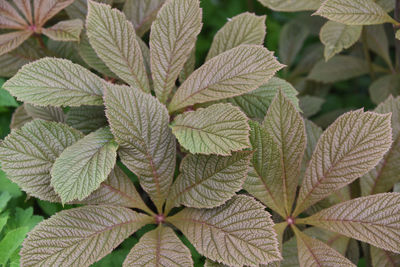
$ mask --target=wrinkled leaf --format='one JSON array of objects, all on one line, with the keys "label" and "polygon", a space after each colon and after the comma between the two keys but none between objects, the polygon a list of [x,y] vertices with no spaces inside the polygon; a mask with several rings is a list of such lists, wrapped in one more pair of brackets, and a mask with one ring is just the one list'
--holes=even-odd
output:
[{"label": "wrinkled leaf", "polygon": [[12,129],[18,129],[22,127],[25,123],[29,122],[34,119],[29,115],[28,114],[25,109],[25,105],[21,105],[15,110],[12,116],[10,127]]},{"label": "wrinkled leaf", "polygon": [[96,130],[107,125],[107,120],[105,114],[105,106],[81,106],[79,107],[71,107],[66,116],[66,123],[72,127],[86,134]]},{"label": "wrinkled leaf", "polygon": [[34,19],[36,27],[40,27],[44,25],[46,21],[47,21],[69,5],[75,1],[73,0],[34,0],[33,3]]},{"label": "wrinkled leaf", "polygon": [[65,121],[65,115],[62,109],[63,108],[57,107],[47,106],[45,107],[32,105],[30,104],[25,104],[24,106],[26,111],[28,115],[35,119],[40,119],[50,121],[60,122],[64,123]]},{"label": "wrinkled leaf", "polygon": [[83,22],[79,19],[75,19],[71,20],[68,20],[59,22],[56,24],[48,28],[44,28],[42,29],[42,33],[52,39],[58,41],[79,41],[80,39],[80,35],[83,28]]}]

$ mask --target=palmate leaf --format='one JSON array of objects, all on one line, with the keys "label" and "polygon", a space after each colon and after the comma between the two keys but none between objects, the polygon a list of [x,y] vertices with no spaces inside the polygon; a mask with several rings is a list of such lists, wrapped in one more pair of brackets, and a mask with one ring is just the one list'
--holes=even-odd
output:
[{"label": "palmate leaf", "polygon": [[198,35],[202,27],[201,18],[202,20],[202,12],[199,0],[168,0],[159,11],[156,19],[151,26],[150,41],[151,68],[154,85],[154,90],[158,99],[163,103],[166,102],[185,63],[189,57],[194,46]]},{"label": "palmate leaf", "polygon": [[65,122],[72,127],[86,134],[96,130],[107,125],[107,120],[105,114],[105,106],[81,106],[79,107],[71,107],[66,116]]},{"label": "palmate leaf", "polygon": [[281,11],[290,12],[299,11],[314,10],[318,9],[321,3],[321,0],[287,0],[283,1],[281,0],[259,0],[260,3],[269,8],[276,11]]},{"label": "palmate leaf", "polygon": [[140,239],[138,244],[136,244],[128,255],[123,265],[124,267],[135,266],[193,266],[193,261],[189,249],[181,242],[172,229],[166,226],[160,225],[156,229],[147,233]]},{"label": "palmate leaf", "polygon": [[107,179],[109,174],[116,163],[117,151],[118,146],[114,140],[109,128],[105,127],[98,130],[86,136],[71,146],[66,148],[56,160],[51,170],[51,184],[54,188],[57,194],[61,197],[62,203],[69,202],[73,200],[82,200],[99,187],[101,182]]},{"label": "palmate leaf", "polygon": [[24,107],[26,111],[29,116],[35,119],[40,119],[50,121],[60,122],[64,123],[65,121],[65,115],[62,109],[63,108],[58,107],[46,106],[45,107],[41,106],[37,106],[29,104],[24,104]]},{"label": "palmate leaf", "polygon": [[400,193],[384,193],[358,198],[344,202],[323,210],[313,216],[303,219],[305,223],[317,226],[370,244],[383,249],[397,253],[400,253]]},{"label": "palmate leaf", "polygon": [[49,105],[58,106],[102,105],[103,88],[105,81],[81,66],[73,63],[69,60],[52,58],[45,58],[26,65],[20,69],[16,75],[5,83],[2,87],[7,90],[19,100],[27,103],[45,106]]},{"label": "palmate leaf", "polygon": [[21,252],[21,264],[24,266],[73,266],[80,267],[89,266],[112,251],[115,248],[125,239],[146,224],[151,222],[152,218],[123,207],[109,206],[89,206],[62,211],[42,222],[30,232],[24,242]]},{"label": "palmate leaf", "polygon": [[370,246],[370,252],[372,264],[373,267],[385,266],[386,267],[395,267],[400,265],[400,256],[399,254],[395,254],[391,252],[383,250],[379,248],[372,246]]},{"label": "palmate leaf", "polygon": [[2,168],[8,175],[9,179],[16,183],[26,192],[30,195],[40,199],[54,202],[60,200],[50,185],[50,171],[54,162],[60,155],[65,148],[72,145],[83,136],[80,132],[64,124],[53,122],[48,122],[41,120],[35,120],[26,124],[19,130],[14,131],[6,137],[0,148],[0,159]]},{"label": "palmate leaf", "polygon": [[86,23],[87,32],[91,45],[98,55],[111,71],[118,75],[119,77],[132,86],[146,92],[150,92],[149,83],[144,65],[141,51],[134,28],[130,22],[126,20],[125,15],[117,9],[111,9],[111,6],[88,0],[88,13]]},{"label": "palmate leaf", "polygon": [[252,153],[248,151],[244,152],[240,152],[232,153],[232,156],[202,155],[189,155],[184,158],[181,163],[180,168],[181,175],[177,177],[171,189],[168,199],[166,211],[172,206],[178,206],[181,204],[188,207],[199,208],[213,208],[221,205],[231,198],[235,193],[241,189],[248,172],[250,158]]},{"label": "palmate leaf", "polygon": [[33,9],[35,25],[38,27],[40,27],[44,25],[46,21],[47,21],[54,16],[59,12],[75,1],[73,0],[34,0],[33,3],[34,11]]},{"label": "palmate leaf", "polygon": [[59,22],[56,24],[48,28],[44,28],[42,29],[42,33],[52,39],[58,41],[79,41],[80,39],[80,35],[83,28],[83,22],[79,19],[75,19],[71,20],[67,20]]},{"label": "palmate leaf", "polygon": [[29,0],[13,0],[13,1],[16,6],[20,11],[28,22],[32,25],[33,24],[32,9],[31,1]]},{"label": "palmate leaf", "polygon": [[236,96],[252,91],[268,81],[276,72],[284,66],[275,59],[272,53],[262,46],[252,45],[242,45],[223,53],[209,60],[201,67],[191,74],[189,78],[180,86],[171,101],[168,111],[172,112],[197,103],[201,103],[213,101]]},{"label": "palmate leaf", "polygon": [[268,263],[273,261],[280,260],[280,255],[275,231],[273,229],[273,223],[268,212],[264,210],[264,206],[250,197],[240,195],[234,197],[222,206],[212,209],[200,209],[188,208],[171,217],[166,219],[180,229],[199,252],[211,260],[221,262],[230,266],[257,265],[260,263]]},{"label": "palmate leaf", "polygon": [[327,0],[322,3],[320,8],[314,14],[322,16],[330,20],[349,25],[362,25],[381,24],[387,22],[391,23],[395,22],[385,11],[381,6],[374,2],[374,0]]},{"label": "palmate leaf", "polygon": [[351,239],[345,236],[329,231],[316,227],[309,227],[304,230],[303,233],[310,237],[318,239],[337,251],[342,255],[345,256],[349,249]]},{"label": "palmate leaf", "polygon": [[265,24],[266,16],[257,16],[253,14],[247,12],[238,15],[229,20],[215,35],[206,59],[207,60],[212,58],[222,53],[240,45],[244,44],[248,44],[263,45],[266,33],[266,26]]},{"label": "palmate leaf", "polygon": [[123,163],[134,173],[138,176],[140,183],[144,190],[148,193],[158,209],[160,211],[172,183],[175,168],[176,152],[176,141],[168,125],[169,121],[169,116],[165,106],[161,104],[158,100],[149,94],[144,93],[136,89],[125,86],[109,85],[106,90],[105,98],[106,114],[116,141],[120,144],[119,155]]},{"label": "palmate leaf", "polygon": [[249,127],[247,123],[248,119],[240,109],[229,104],[221,104],[215,104],[206,108],[201,108],[191,112],[187,112],[176,117],[171,126],[172,131],[179,141],[181,145],[192,153],[227,155],[231,155],[231,151],[238,151],[249,147]]},{"label": "palmate leaf", "polygon": [[324,198],[365,174],[375,166],[379,162],[390,147],[392,142],[392,136],[390,124],[390,114],[383,115],[371,112],[364,112],[361,110],[357,110],[345,114],[338,118],[321,136],[305,173],[297,202],[298,203],[294,213],[295,216],[311,205]]},{"label": "palmate leaf", "polygon": [[11,51],[20,45],[25,41],[32,35],[32,31],[14,31],[16,32],[11,32],[3,34],[0,34],[0,56],[5,54]]},{"label": "palmate leaf", "polygon": [[0,29],[24,29],[27,24],[25,20],[20,16],[18,12],[8,1],[4,0],[0,0]]}]

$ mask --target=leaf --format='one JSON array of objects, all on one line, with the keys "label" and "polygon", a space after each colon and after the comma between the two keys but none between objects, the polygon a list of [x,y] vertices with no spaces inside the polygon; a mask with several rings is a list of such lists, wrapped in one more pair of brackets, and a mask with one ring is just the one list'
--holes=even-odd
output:
[{"label": "leaf", "polygon": [[115,142],[109,128],[105,127],[98,130],[86,136],[71,146],[66,148],[56,160],[51,170],[51,184],[54,188],[57,194],[61,197],[62,204],[77,199],[82,200],[88,196],[100,186],[100,183],[107,179],[109,174],[116,163],[117,151],[118,146]]},{"label": "leaf", "polygon": [[306,95],[299,98],[300,109],[304,112],[303,113],[304,117],[309,118],[307,117],[311,117],[316,114],[321,110],[321,108],[325,101],[323,98],[318,97],[310,95]]},{"label": "leaf", "polygon": [[286,215],[284,203],[283,188],[281,153],[280,149],[270,134],[261,126],[256,122],[250,121],[250,140],[253,150],[255,151],[252,157],[247,179],[246,179],[243,187],[246,191],[266,205],[269,208],[277,212],[282,216]]},{"label": "leaf", "polygon": [[223,99],[243,94],[254,90],[269,80],[277,71],[283,67],[275,58],[272,53],[265,48],[255,45],[241,45],[217,56],[211,59],[193,73],[178,89],[171,101],[168,111],[172,112],[197,103],[201,103]]},{"label": "leaf", "polygon": [[191,52],[189,56],[189,57],[185,63],[183,68],[179,75],[179,82],[182,83],[194,72],[196,63],[196,47],[194,47]]},{"label": "leaf", "polygon": [[2,231],[7,222],[9,218],[9,213],[7,212],[3,212],[5,213],[1,213],[0,216],[0,232]]},{"label": "leaf", "polygon": [[227,265],[212,261],[208,259],[206,259],[204,266],[207,267],[230,267],[228,266]]},{"label": "leaf", "polygon": [[107,120],[105,114],[105,106],[82,106],[78,107],[71,107],[66,116],[66,124],[86,134],[96,130],[107,125]]},{"label": "leaf", "polygon": [[305,223],[317,226],[370,244],[379,248],[397,253],[400,253],[400,222],[399,218],[400,210],[400,193],[383,193],[370,196],[357,198],[349,201],[344,202],[323,210],[316,214],[305,219]]},{"label": "leaf", "polygon": [[373,246],[370,246],[370,250],[372,265],[374,267],[384,266],[389,267],[395,267],[399,265],[400,263],[400,255],[392,253],[391,252],[380,249]]},{"label": "leaf", "polygon": [[144,65],[140,47],[133,27],[131,23],[127,21],[123,13],[116,9],[112,9],[107,5],[97,3],[93,1],[88,1],[88,13],[86,23],[87,32],[91,45],[98,55],[111,71],[118,75],[122,79],[133,87],[141,90],[145,92],[150,92],[149,84]]},{"label": "leaf", "polygon": [[191,208],[185,209],[172,217],[166,219],[179,228],[200,253],[212,260],[226,264],[230,266],[257,265],[260,263],[267,263],[281,259],[275,232],[273,229],[273,223],[268,212],[264,210],[262,205],[250,197],[240,195],[234,197],[222,206],[212,209],[197,209]]},{"label": "leaf", "polygon": [[366,25],[387,23],[394,23],[395,21],[387,14],[384,9],[372,0],[325,0],[322,4],[318,10],[313,14],[322,16],[330,20],[349,25]]},{"label": "leaf", "polygon": [[42,33],[52,39],[58,41],[79,41],[80,39],[80,35],[83,28],[83,22],[79,19],[72,19],[74,20],[69,20],[61,21],[54,25],[48,28],[44,28],[42,29]]},{"label": "leaf", "polygon": [[150,39],[151,70],[154,84],[154,89],[157,97],[162,103],[166,103],[178,77],[195,44],[197,37],[201,30],[202,26],[201,20],[202,18],[202,12],[199,0],[175,0],[171,1],[167,1],[162,7],[158,13],[157,18],[151,26]]},{"label": "leaf", "polygon": [[75,64],[68,60],[52,58],[45,58],[26,65],[20,69],[16,75],[5,83],[2,87],[7,90],[19,100],[28,103],[43,106],[51,105],[54,106],[69,106],[92,105],[102,105],[103,87],[105,82],[97,76],[79,65]]},{"label": "leaf", "polygon": [[14,31],[16,32],[12,32],[1,34],[0,35],[0,56],[5,54],[13,50],[20,45],[25,41],[31,36],[32,32],[28,31]]},{"label": "leaf", "polygon": [[383,76],[376,80],[370,85],[369,90],[370,96],[372,101],[376,104],[380,104],[380,103],[385,101],[390,95],[394,95],[395,96],[400,95],[400,75],[396,74],[389,74],[384,76]]},{"label": "leaf", "polygon": [[171,189],[166,206],[168,211],[170,206],[178,206],[181,204],[187,207],[200,208],[211,208],[220,206],[233,197],[237,191],[241,189],[248,172],[250,158],[252,154],[250,151],[233,153],[232,156],[204,155],[188,155],[182,161],[180,167],[180,174],[175,181]]},{"label": "leaf", "polygon": [[105,100],[106,108],[106,114],[116,141],[120,144],[119,155],[121,160],[130,170],[138,176],[140,183],[144,190],[148,193],[160,212],[172,183],[175,169],[176,151],[176,142],[168,125],[169,121],[169,116],[165,106],[161,104],[158,100],[149,94],[125,86],[109,85],[106,90]]},{"label": "leaf", "polygon": [[395,0],[375,0],[375,2],[383,8],[386,12],[390,12],[393,11],[393,10],[395,6]]},{"label": "leaf", "polygon": [[326,62],[334,56],[334,55],[339,53],[343,50],[349,48],[359,40],[363,27],[358,25],[347,25],[340,23],[332,21],[328,21],[321,29],[320,36],[321,42],[325,45],[325,49],[324,53]]},{"label": "leaf", "polygon": [[[68,15],[71,19],[80,19],[85,22],[87,16],[88,8],[87,0],[75,0],[72,4],[65,8],[65,10]],[[107,4],[112,6],[113,2],[113,0],[94,0],[94,1]],[[114,2],[118,2],[116,1],[114,1]]]},{"label": "leaf", "polygon": [[34,19],[36,27],[41,27],[50,19],[62,10],[75,1],[73,0],[35,0],[33,1],[34,7]]},{"label": "leaf", "polygon": [[10,127],[12,129],[18,129],[22,127],[25,123],[29,122],[34,119],[33,118],[27,114],[27,113],[23,104],[15,110],[12,116]]},{"label": "leaf", "polygon": [[304,178],[304,173],[311,158],[318,141],[323,132],[321,128],[311,121],[307,119],[304,119],[306,132],[307,140],[306,150],[305,151],[302,162],[301,179],[300,183],[301,183],[303,176]]},{"label": "leaf", "polygon": [[39,265],[54,266],[75,266],[80,267],[89,266],[109,253],[123,241],[151,220],[151,218],[145,215],[126,208],[113,206],[88,206],[62,211],[42,222],[31,231],[25,240],[21,252],[21,262],[22,266],[35,266]]},{"label": "leaf", "polygon": [[19,106],[15,99],[9,93],[9,92],[0,88],[0,106],[3,107],[17,107]]},{"label": "leaf", "polygon": [[294,214],[296,216],[306,208],[319,201],[365,174],[369,171],[381,160],[383,156],[389,149],[392,143],[392,136],[390,124],[390,114],[383,115],[371,112],[365,112],[361,110],[357,110],[346,113],[340,117],[321,135],[304,176],[302,185],[300,189],[299,196]]},{"label": "leaf", "polygon": [[263,119],[265,116],[269,107],[271,104],[278,90],[282,90],[285,94],[295,106],[299,110],[299,101],[297,97],[298,92],[291,84],[284,80],[276,77],[272,77],[267,83],[262,85],[255,90],[245,94],[235,97],[228,99],[229,102],[235,105],[240,107],[242,111],[246,113],[250,118],[258,118]]},{"label": "leaf", "polygon": [[7,136],[0,146],[0,160],[2,165],[2,169],[7,173],[9,179],[16,183],[26,192],[30,195],[37,198],[53,202],[60,201],[50,184],[50,171],[54,162],[65,148],[70,146],[82,137],[82,134],[74,129],[60,123],[43,121],[44,120],[35,120],[28,123],[18,130],[14,130],[11,134]]},{"label": "leaf", "polygon": [[389,51],[389,43],[384,26],[382,25],[373,25],[369,26],[365,26],[364,28],[366,39],[367,44],[369,49],[370,49],[375,53],[384,59],[386,63],[389,67],[393,68],[392,63],[392,62]]},{"label": "leaf", "polygon": [[123,11],[129,21],[131,21],[135,28],[136,32],[138,36],[143,36],[145,32],[149,30],[152,23],[156,18],[158,12],[161,7],[166,0],[148,0],[144,1],[130,0],[126,0],[123,7]]},{"label": "leaf", "polygon": [[127,267],[130,266],[193,266],[193,261],[189,249],[180,241],[171,228],[161,225],[159,225],[156,229],[146,233],[133,248],[128,255],[123,265]]},{"label": "leaf", "polygon": [[285,96],[282,91],[279,91],[275,97],[270,107],[263,123],[263,125],[281,151],[280,158],[282,162],[282,181],[283,179],[282,189],[284,200],[283,204],[288,216],[291,212],[291,211],[296,193],[302,158],[306,147],[306,138],[304,121],[292,103]]},{"label": "leaf", "polygon": [[215,104],[206,108],[202,108],[176,116],[171,126],[173,134],[176,136],[180,144],[194,154],[199,153],[208,155],[212,154],[225,155],[231,155],[231,151],[238,151],[249,147],[249,128],[247,123],[248,119],[238,108],[228,104]]},{"label": "leaf", "polygon": [[[0,193],[0,213],[4,210],[7,205],[7,204],[12,197],[7,191],[5,191]],[[1,229],[0,231],[1,233]]]},{"label": "leaf", "polygon": [[32,14],[32,8],[31,1],[29,0],[13,0],[13,1],[16,6],[20,11],[25,18],[29,23],[31,25],[33,25],[34,24]]},{"label": "leaf", "polygon": [[229,20],[215,35],[206,59],[207,60],[212,58],[224,52],[243,44],[248,44],[263,45],[266,32],[266,26],[265,24],[266,16],[257,16],[251,13],[245,12],[234,17]]},{"label": "leaf", "polygon": [[35,119],[40,119],[50,121],[60,122],[64,123],[65,121],[65,115],[62,109],[63,108],[58,107],[46,106],[47,107],[36,106],[28,104],[25,104],[24,107],[28,115]]},{"label": "leaf", "polygon": [[0,264],[5,267],[8,260],[14,251],[20,246],[24,239],[29,229],[28,227],[19,227],[21,228],[14,229],[10,231],[4,236],[0,242]]},{"label": "leaf", "polygon": [[391,123],[393,130],[392,129],[393,142],[392,146],[384,157],[375,168],[365,175],[360,179],[361,193],[364,196],[370,195],[378,193],[383,193],[391,190],[396,183],[400,182],[400,168],[399,164],[400,156],[400,98],[389,97],[386,101],[378,106],[375,110],[375,112],[383,114],[388,113],[392,113],[392,118]]},{"label": "leaf", "polygon": [[321,3],[321,0],[291,0],[287,1],[275,0],[258,0],[260,3],[269,8],[276,11],[281,11],[290,12],[299,11],[314,10],[318,9]]},{"label": "leaf", "polygon": [[25,20],[20,16],[18,12],[8,1],[4,0],[0,0],[0,29],[23,29],[25,28],[27,24]]},{"label": "leaf", "polygon": [[279,45],[279,58],[282,63],[290,67],[296,58],[309,34],[309,29],[303,24],[297,22],[293,20],[288,23],[284,25],[280,34]]},{"label": "leaf", "polygon": [[342,255],[345,256],[349,249],[350,238],[349,240],[349,238],[336,233],[331,232],[317,227],[309,227],[304,230],[303,233],[310,237],[318,239],[337,251]]}]

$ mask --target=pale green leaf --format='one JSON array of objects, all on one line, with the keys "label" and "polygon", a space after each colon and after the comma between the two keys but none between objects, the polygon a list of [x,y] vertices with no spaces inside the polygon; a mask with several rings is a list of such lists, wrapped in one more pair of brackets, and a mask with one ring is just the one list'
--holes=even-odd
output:
[{"label": "pale green leaf", "polygon": [[0,242],[0,265],[5,267],[8,260],[14,251],[20,246],[29,230],[29,228],[25,226],[26,227],[20,227],[7,232]]},{"label": "pale green leaf", "polygon": [[365,112],[361,110],[357,110],[345,114],[340,117],[321,135],[306,171],[300,191],[296,209],[294,213],[297,215],[302,211],[313,204],[321,200],[370,171],[382,158],[384,154],[388,151],[392,143],[392,132],[390,124],[390,114],[383,115],[371,112]]},{"label": "pale green leaf", "polygon": [[33,8],[34,20],[36,27],[41,27],[50,19],[62,10],[74,2],[74,0],[34,0],[33,3]]},{"label": "pale green leaf", "polygon": [[383,76],[376,80],[372,82],[372,83],[369,88],[369,91],[371,99],[375,104],[379,104],[383,102],[391,95],[396,96],[400,95],[400,75],[398,74],[390,74]]},{"label": "pale green leaf", "polygon": [[364,30],[367,44],[369,49],[384,59],[386,63],[389,67],[393,68],[392,63],[392,62],[389,50],[389,43],[387,35],[385,29],[384,25],[372,25],[368,26],[364,26]]},{"label": "pale green leaf", "polygon": [[321,6],[314,14],[322,16],[330,20],[342,23],[349,25],[364,25],[381,24],[386,22],[393,23],[394,21],[385,11],[381,6],[374,2],[374,0],[327,0],[323,2]]},{"label": "pale green leaf", "polygon": [[83,22],[79,19],[75,19],[71,20],[67,20],[59,22],[56,24],[48,28],[44,28],[42,29],[42,33],[52,39],[58,41],[79,41],[80,39],[80,35],[83,28]]},{"label": "pale green leaf", "polygon": [[84,133],[87,134],[98,129],[107,125],[107,120],[105,114],[105,106],[81,106],[79,107],[72,107],[68,112],[65,119],[67,124],[74,128],[79,130]]},{"label": "pale green leaf", "polygon": [[105,82],[97,76],[79,65],[75,64],[68,60],[52,58],[45,58],[26,65],[20,69],[16,75],[5,83],[2,87],[7,90],[19,100],[28,103],[44,106],[50,105],[55,106],[69,106],[92,105],[102,105],[103,87]]},{"label": "pale green leaf", "polygon": [[212,58],[222,53],[240,45],[244,44],[248,44],[263,45],[266,32],[266,23],[265,25],[266,16],[257,16],[253,14],[247,12],[238,15],[228,20],[228,21],[215,35],[206,59],[207,60]]},{"label": "pale green leaf", "polygon": [[86,23],[87,32],[91,45],[98,55],[111,71],[118,75],[119,77],[132,86],[145,92],[150,92],[149,83],[146,73],[140,46],[137,40],[135,30],[130,22],[126,20],[125,15],[117,9],[111,9],[110,5],[100,4],[93,1],[88,1],[88,13]]},{"label": "pale green leaf", "polygon": [[124,262],[123,266],[127,267],[132,266],[167,266],[171,267],[176,266],[193,266],[193,261],[189,249],[181,242],[172,229],[166,226],[159,225],[156,229],[146,233],[132,249]]},{"label": "pale green leaf", "polygon": [[179,75],[179,79],[180,83],[182,83],[192,74],[195,69],[196,61],[196,47],[194,47],[191,52],[188,59],[187,60],[184,65],[182,70]]},{"label": "pale green leaf", "polygon": [[395,7],[395,0],[375,0],[375,2],[379,5],[387,12],[392,12]]},{"label": "pale green leaf", "polygon": [[165,106],[160,103],[157,99],[136,89],[125,86],[110,85],[106,90],[105,100],[106,106],[106,114],[116,141],[120,144],[119,155],[123,163],[134,173],[138,176],[140,183],[143,188],[149,195],[160,211],[172,183],[175,168],[176,152],[176,141],[168,125],[169,121],[169,116]]},{"label": "pale green leaf", "polygon": [[158,99],[163,103],[166,103],[178,77],[195,44],[197,37],[202,27],[201,18],[202,20],[202,12],[199,0],[170,0],[165,3],[158,13],[157,18],[153,23],[151,27],[150,38],[150,46],[151,68],[154,85],[154,90]]},{"label": "pale green leaf", "polygon": [[28,235],[24,242],[21,252],[21,262],[22,266],[59,266],[84,267],[89,266],[111,252],[114,249],[125,239],[146,224],[151,222],[151,218],[145,215],[123,207],[109,206],[89,206],[66,210],[60,212],[36,226]]},{"label": "pale green leaf", "polygon": [[264,210],[264,206],[250,197],[240,195],[234,197],[222,206],[212,209],[197,209],[191,208],[185,209],[172,217],[166,219],[180,229],[183,233],[200,253],[210,259],[216,261],[232,266],[255,265],[262,263],[267,263],[281,259],[275,232],[273,229],[273,223],[268,212]]},{"label": "pale green leaf", "polygon": [[372,264],[373,267],[379,267],[383,266],[388,267],[396,267],[400,265],[400,256],[399,254],[395,254],[391,252],[383,250],[379,248],[372,246],[370,246],[370,252]]},{"label": "pale green leaf", "polygon": [[4,0],[0,0],[0,29],[24,29],[27,25],[26,21],[24,19],[12,5],[8,1]]},{"label": "pale green leaf", "polygon": [[[306,75],[311,71],[315,64],[323,59],[323,50],[324,48],[322,44],[318,42],[318,43],[311,44],[305,47],[304,50],[303,55],[299,60],[299,61],[296,65],[296,66],[291,73],[290,77],[297,77],[302,75]],[[298,87],[297,89],[300,91]]]},{"label": "pale green leaf", "polygon": [[45,107],[32,105],[30,104],[25,104],[24,107],[26,111],[29,116],[35,119],[40,119],[50,121],[60,122],[64,123],[65,121],[65,115],[62,109],[63,108],[58,107],[46,106]]},{"label": "pale green leaf", "polygon": [[14,31],[16,32],[12,32],[1,34],[0,35],[0,56],[1,56],[13,50],[23,43],[26,40],[32,35],[32,31]]},{"label": "pale green leaf", "polygon": [[[71,19],[80,19],[83,21],[87,20],[86,19],[88,8],[87,0],[75,0],[72,4],[65,8],[65,10],[68,15]],[[111,5],[117,1],[111,0],[94,0],[94,1]]]},{"label": "pale green leaf", "polygon": [[88,196],[94,191],[99,188],[101,182],[105,181],[116,163],[117,151],[118,146],[115,142],[109,128],[105,127],[98,130],[86,136],[71,146],[66,148],[56,160],[51,170],[51,184],[58,195],[61,197],[62,203],[70,202],[77,199],[82,200]]},{"label": "pale green leaf", "polygon": [[283,206],[284,205],[287,215],[290,214],[296,193],[302,158],[306,147],[306,135],[304,122],[300,114],[293,105],[280,89],[268,110],[267,114],[263,123],[264,127],[271,136],[281,151],[280,159],[282,162],[282,189],[284,200]]},{"label": "pale green leaf", "polygon": [[175,181],[170,191],[167,203],[167,210],[172,206],[178,206],[181,204],[188,207],[199,208],[213,208],[221,205],[234,196],[236,192],[240,190],[247,176],[250,158],[252,153],[247,151],[245,152],[234,152],[232,156],[202,155],[188,155],[182,161],[180,167],[180,174]]},{"label": "pale green leaf", "polygon": [[181,145],[192,153],[230,155],[232,151],[238,151],[249,147],[249,127],[247,123],[248,119],[240,109],[229,104],[224,104],[215,104],[206,108],[200,108],[195,111],[187,112],[176,117],[172,124],[172,131]]},{"label": "pale green leaf", "polygon": [[300,108],[303,112],[303,116],[307,118],[312,116],[316,114],[320,111],[322,106],[325,101],[323,98],[318,97],[310,95],[306,95],[299,98],[299,102]]},{"label": "pale green leaf", "polygon": [[40,199],[55,202],[60,201],[50,184],[51,177],[49,173],[54,162],[65,148],[70,146],[82,137],[82,134],[76,130],[64,124],[53,122],[48,122],[41,120],[35,120],[28,123],[18,130],[14,130],[11,134],[7,136],[0,146],[0,160],[2,165],[2,169],[7,173],[9,179],[16,183],[26,192],[30,195]]},{"label": "pale green leaf", "polygon": [[292,12],[299,11],[314,10],[318,9],[321,3],[321,0],[259,0],[260,3],[269,8],[273,10],[279,11]]},{"label": "pale green leaf", "polygon": [[17,129],[21,128],[24,124],[33,120],[33,118],[27,114],[26,110],[25,109],[25,105],[21,105],[15,110],[12,116],[10,126],[11,129]]},{"label": "pale green leaf", "polygon": [[320,40],[325,46],[324,54],[326,62],[330,59],[336,54],[340,53],[341,51],[350,47],[358,41],[361,35],[362,29],[364,27],[357,25],[347,25],[333,21],[329,21],[321,28],[320,35]]},{"label": "pale green leaf", "polygon": [[313,216],[303,219],[305,223],[314,225],[370,244],[383,249],[397,253],[400,253],[400,193],[383,193],[370,196],[357,198],[349,201],[344,202],[323,210]]},{"label": "pale green leaf", "polygon": [[209,60],[201,67],[191,74],[189,78],[180,86],[172,99],[169,108],[170,112],[175,111],[194,104],[208,102],[236,96],[252,91],[268,81],[277,71],[283,67],[275,58],[272,53],[265,48],[255,45],[241,45],[217,56]]},{"label": "pale green leaf", "polygon": [[281,31],[280,35],[279,44],[279,58],[282,63],[290,67],[295,60],[309,34],[309,29],[305,25],[297,22],[298,21],[293,20],[286,24],[285,24]]}]

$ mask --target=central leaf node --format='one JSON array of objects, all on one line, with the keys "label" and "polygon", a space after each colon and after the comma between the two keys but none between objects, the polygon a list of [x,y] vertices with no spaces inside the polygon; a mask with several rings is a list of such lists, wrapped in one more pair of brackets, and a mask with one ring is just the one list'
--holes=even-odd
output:
[{"label": "central leaf node", "polygon": [[286,220],[289,226],[292,225],[296,224],[295,223],[295,219],[294,218],[289,216],[289,218],[288,216]]},{"label": "central leaf node", "polygon": [[165,220],[165,216],[162,214],[157,214],[159,215],[155,215],[155,220],[157,224],[160,224],[164,222]]}]

